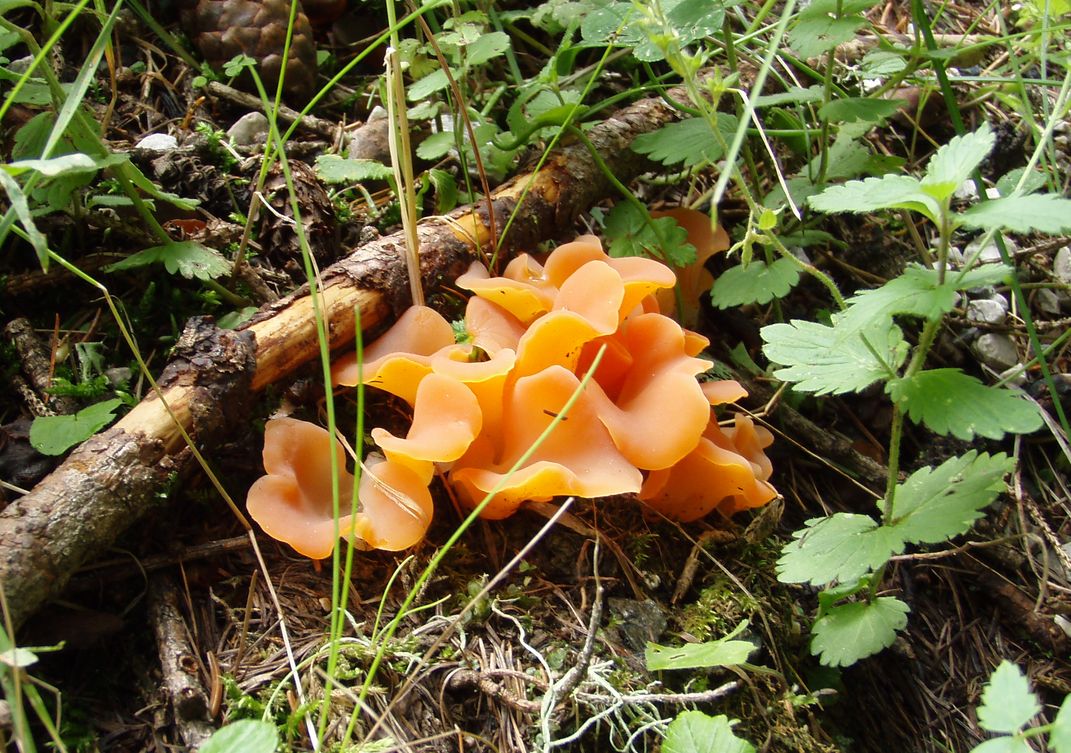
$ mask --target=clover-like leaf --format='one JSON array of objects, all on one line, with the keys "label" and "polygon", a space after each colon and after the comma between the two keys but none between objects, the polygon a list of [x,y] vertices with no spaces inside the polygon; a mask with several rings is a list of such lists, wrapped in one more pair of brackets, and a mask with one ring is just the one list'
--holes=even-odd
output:
[{"label": "clover-like leaf", "polygon": [[891,323],[880,324],[848,337],[839,337],[836,328],[804,320],[794,320],[790,323],[778,323],[764,327],[759,331],[765,343],[764,352],[769,360],[784,367],[773,372],[778,379],[794,383],[795,389],[816,394],[838,394],[863,390],[876,381],[892,377],[906,357],[906,346],[900,329]]},{"label": "clover-like leaf", "polygon": [[1049,746],[1056,753],[1071,753],[1071,695],[1066,695],[1053,722],[1053,727],[1050,733]]},{"label": "clover-like leaf", "polygon": [[977,710],[979,726],[991,732],[1015,733],[1029,723],[1041,710],[1037,697],[1032,691],[1026,677],[1018,666],[1004,659],[994,671],[982,692],[981,703]]},{"label": "clover-like leaf", "polygon": [[217,730],[199,749],[200,753],[264,753],[273,753],[279,743],[278,730],[270,723],[262,720],[242,719],[231,723]]},{"label": "clover-like leaf", "polygon": [[880,597],[870,602],[854,602],[835,606],[816,621],[812,629],[811,652],[818,656],[821,663],[827,666],[847,666],[876,653],[891,645],[895,640],[897,632],[906,626],[909,607],[899,599],[892,597]]},{"label": "clover-like leaf", "polygon": [[854,581],[885,563],[889,557],[903,551],[903,541],[897,533],[879,524],[869,516],[851,513],[836,513],[830,516],[808,520],[805,527],[793,533],[794,540],[785,546],[777,563],[778,580],[785,583],[808,583],[822,585],[836,581],[842,583]]},{"label": "clover-like leaf", "polygon": [[1000,440],[1006,433],[1029,433],[1041,428],[1043,421],[1037,406],[1010,389],[989,386],[957,369],[945,368],[922,371],[910,377],[891,380],[885,387],[892,400],[906,407],[909,417],[917,423],[923,423],[935,433],[953,436],[968,441],[977,436]]},{"label": "clover-like leaf", "polygon": [[976,519],[982,517],[981,510],[990,504],[1005,487],[1003,477],[1014,468],[1014,461],[1002,453],[990,456],[972,450],[964,455],[949,459],[936,468],[925,467],[915,472],[904,482],[897,487],[891,512],[891,531],[907,543],[939,543],[967,531]]},{"label": "clover-like leaf", "polygon": [[784,297],[798,283],[800,276],[799,267],[790,259],[780,258],[768,265],[763,261],[754,261],[746,266],[741,264],[726,270],[715,280],[711,292],[712,303],[722,309],[752,303],[764,304],[774,299]]},{"label": "clover-like leaf", "polygon": [[646,209],[631,202],[619,202],[606,217],[605,226],[610,255],[615,257],[632,256],[644,256],[659,259],[678,267],[684,267],[696,260],[696,248],[687,241],[687,231],[670,217],[651,218]]}]

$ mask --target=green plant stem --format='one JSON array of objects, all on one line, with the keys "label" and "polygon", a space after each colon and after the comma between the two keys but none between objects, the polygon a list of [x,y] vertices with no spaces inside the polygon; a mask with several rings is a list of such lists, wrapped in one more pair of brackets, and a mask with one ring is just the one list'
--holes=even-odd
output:
[{"label": "green plant stem", "polygon": [[[821,116],[821,136],[819,144],[820,154],[819,170],[816,183],[820,185],[825,183],[829,159],[829,138],[830,122],[827,117]],[[823,106],[828,105],[832,98],[833,80],[833,71],[835,63],[835,48],[830,48],[827,52],[823,81]],[[837,0],[836,7],[836,18],[840,18],[842,11],[842,0]]]},{"label": "green plant stem", "polygon": [[816,267],[801,260],[787,248],[777,235],[773,233],[768,233],[763,236],[770,241],[781,257],[791,261],[803,271],[815,278],[827,289],[839,309],[843,311],[847,306],[845,301],[836,284],[830,277]]}]

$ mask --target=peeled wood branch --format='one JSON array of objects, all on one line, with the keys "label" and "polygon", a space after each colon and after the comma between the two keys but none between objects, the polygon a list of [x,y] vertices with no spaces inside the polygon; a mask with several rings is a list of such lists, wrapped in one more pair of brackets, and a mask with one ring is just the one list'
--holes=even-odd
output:
[{"label": "peeled wood branch", "polygon": [[[113,427],[83,444],[54,472],[0,514],[0,579],[15,625],[19,625],[48,599],[58,595],[77,568],[102,554],[126,528],[166,501],[169,486],[190,458],[176,420],[203,449],[210,449],[231,427],[247,421],[249,396],[319,356],[312,300],[305,290],[266,306],[239,331],[221,331],[205,319],[192,319],[160,381],[163,398],[151,394]],[[497,229],[505,228],[513,211],[518,210],[502,246],[503,255],[570,233],[580,212],[607,195],[611,186],[585,147],[577,144],[560,149],[538,172],[518,176],[494,192],[492,204]],[[401,234],[395,234],[370,243],[323,272],[319,304],[327,322],[331,349],[351,347],[355,339],[354,309],[358,309],[364,334],[370,337],[394,321],[410,304]],[[421,271],[426,291],[435,291],[451,284],[480,252],[491,248],[486,202],[453,212],[449,219],[431,218],[419,226]],[[673,120],[676,112],[658,98],[639,101],[587,132],[591,142],[618,179],[627,182],[649,165],[629,148],[634,138]]]}]

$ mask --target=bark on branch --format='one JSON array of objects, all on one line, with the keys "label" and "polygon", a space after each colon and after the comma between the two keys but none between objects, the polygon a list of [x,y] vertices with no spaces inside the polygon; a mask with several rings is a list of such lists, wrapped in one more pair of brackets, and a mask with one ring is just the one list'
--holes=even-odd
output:
[{"label": "bark on branch", "polygon": [[[189,457],[178,424],[188,431],[200,448],[208,450],[238,421],[245,421],[249,396],[286,376],[319,355],[311,297],[300,291],[265,307],[239,331],[225,332],[203,319],[192,320],[161,379],[163,400],[155,394],[145,399],[113,427],[82,445],[53,473],[0,514],[0,579],[15,625],[19,625],[46,601],[58,594],[78,567],[102,554],[126,528],[167,500],[168,487]],[[538,172],[518,176],[494,192],[492,204],[498,229],[505,228],[509,217],[517,210],[502,248],[503,255],[570,232],[580,212],[607,195],[611,186],[583,145],[561,148]],[[350,347],[354,341],[354,309],[358,309],[364,334],[371,336],[393,321],[410,303],[400,233],[377,240],[324,271],[319,303],[328,325],[331,348]],[[454,212],[449,218],[428,219],[419,226],[422,277],[429,292],[450,284],[490,242],[486,202]],[[649,165],[628,148],[635,137],[671,121],[676,113],[659,98],[639,101],[587,133],[608,167],[625,183]]]}]

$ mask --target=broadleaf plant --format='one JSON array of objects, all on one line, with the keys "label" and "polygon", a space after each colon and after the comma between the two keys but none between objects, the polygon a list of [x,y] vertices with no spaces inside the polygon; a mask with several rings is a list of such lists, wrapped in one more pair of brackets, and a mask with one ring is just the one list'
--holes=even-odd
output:
[{"label": "broadleaf plant", "polygon": [[[897,484],[903,423],[908,418],[937,434],[969,440],[979,437],[998,440],[1010,433],[1025,434],[1042,427],[1038,406],[1010,388],[989,385],[955,368],[925,368],[926,360],[946,315],[956,307],[963,291],[1006,282],[1015,270],[1000,264],[982,265],[970,258],[959,270],[949,265],[950,240],[958,228],[1054,232],[1071,231],[1071,201],[1052,195],[1011,196],[987,201],[960,213],[952,211],[953,196],[992,149],[996,139],[987,124],[975,131],[953,139],[933,155],[922,178],[890,174],[830,187],[808,199],[810,208],[825,213],[909,210],[927,217],[937,227],[937,246],[927,266],[909,265],[899,277],[844,300],[828,280],[823,280],[841,307],[828,324],[799,320],[763,327],[764,353],[774,365],[773,375],[800,391],[817,395],[859,392],[879,382],[893,403],[887,489],[877,505],[877,516],[842,512],[810,520],[787,544],[778,563],[778,578],[785,583],[806,583],[823,588],[810,647],[824,665],[845,666],[889,646],[907,622],[908,605],[891,596],[878,595],[889,559],[913,545],[936,545],[966,532],[1004,489],[1004,476],[1013,470],[1014,460],[1005,455],[971,452],[916,471]],[[911,346],[902,329],[912,321],[922,324],[916,343]]]},{"label": "broadleaf plant", "polygon": [[997,667],[982,692],[981,703],[977,710],[978,723],[981,728],[998,735],[974,747],[970,753],[1032,753],[1035,749],[1027,740],[1048,734],[1048,749],[1057,753],[1071,753],[1071,694],[1065,697],[1053,721],[1049,723],[1032,726],[1027,726],[1042,710],[1038,697],[1033,691],[1027,678],[1018,666],[1004,659]]}]

